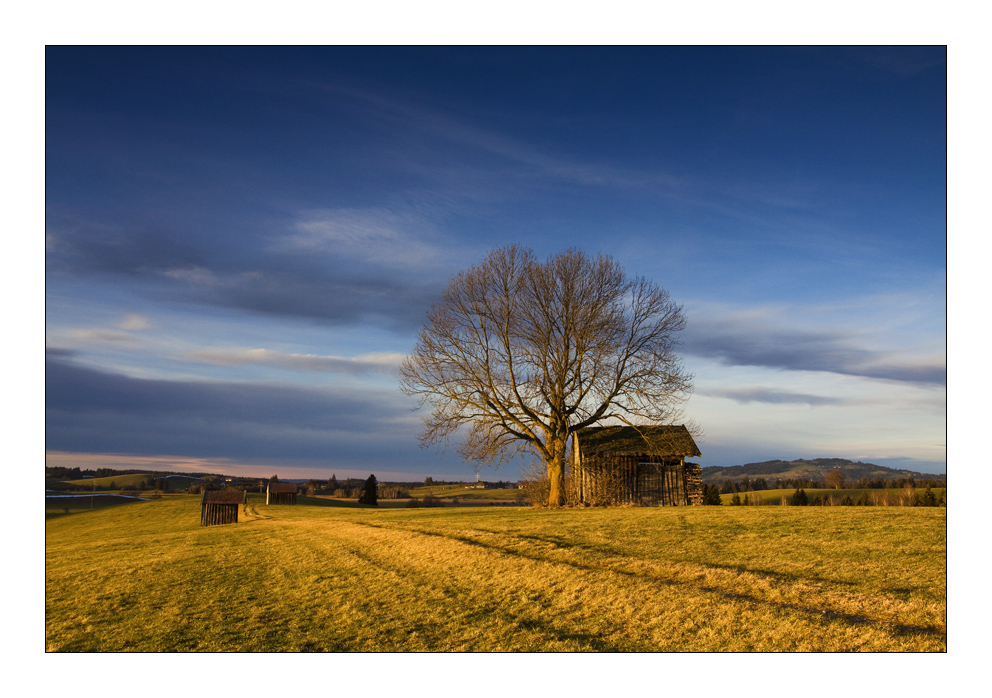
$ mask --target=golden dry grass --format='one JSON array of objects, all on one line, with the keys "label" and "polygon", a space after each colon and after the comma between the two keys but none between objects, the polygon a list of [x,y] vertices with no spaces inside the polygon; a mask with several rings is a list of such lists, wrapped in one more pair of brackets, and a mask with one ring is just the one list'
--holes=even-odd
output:
[{"label": "golden dry grass", "polygon": [[54,518],[46,523],[46,646],[49,651],[305,651],[946,651],[946,510],[925,508],[702,507],[669,509],[638,508],[552,511],[528,509],[363,509],[307,506],[267,507],[254,497],[238,525],[200,528],[196,498],[162,500]]}]

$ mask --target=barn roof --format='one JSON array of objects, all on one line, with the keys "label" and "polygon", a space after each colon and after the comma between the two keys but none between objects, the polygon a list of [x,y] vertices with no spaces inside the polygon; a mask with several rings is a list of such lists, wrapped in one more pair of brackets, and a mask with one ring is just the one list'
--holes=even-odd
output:
[{"label": "barn roof", "polygon": [[629,456],[639,455],[661,457],[681,457],[690,456],[701,457],[701,453],[685,425],[668,425],[664,426],[642,426],[636,427],[624,426],[589,427],[576,432],[581,456],[586,457],[610,454],[614,455]]},{"label": "barn roof", "polygon": [[278,482],[272,483],[270,482],[268,486],[268,491],[273,494],[282,493],[297,493],[297,486],[295,483],[283,482]]},{"label": "barn roof", "polygon": [[200,503],[223,504],[240,504],[246,502],[246,492],[239,490],[222,490],[218,491],[204,491]]}]

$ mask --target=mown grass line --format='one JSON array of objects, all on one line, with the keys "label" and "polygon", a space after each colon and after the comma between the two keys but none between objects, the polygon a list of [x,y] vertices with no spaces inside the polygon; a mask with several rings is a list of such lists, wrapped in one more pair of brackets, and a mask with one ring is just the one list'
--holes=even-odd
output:
[{"label": "mown grass line", "polygon": [[230,651],[431,651],[888,650],[943,651],[946,647],[944,510],[851,508],[719,508],[550,511],[507,509],[365,509],[322,507],[267,507],[252,497],[239,525],[199,528],[198,501],[159,500],[50,520],[46,545],[46,645],[49,650]]}]

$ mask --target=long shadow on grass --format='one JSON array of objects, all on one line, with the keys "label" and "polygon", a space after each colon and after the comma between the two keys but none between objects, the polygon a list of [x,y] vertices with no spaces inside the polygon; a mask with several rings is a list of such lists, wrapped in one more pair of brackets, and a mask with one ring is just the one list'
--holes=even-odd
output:
[{"label": "long shadow on grass", "polygon": [[[740,600],[755,604],[779,609],[796,611],[825,619],[839,620],[855,625],[887,627],[895,635],[924,635],[946,639],[946,632],[930,627],[885,622],[862,616],[784,602],[771,601],[748,594],[734,592],[691,582],[674,580],[643,572],[626,570],[606,565],[594,565],[566,560],[555,560],[535,555],[530,555],[502,546],[480,541],[464,536],[420,529],[404,527],[403,530],[460,542],[507,555],[538,562],[566,565],[575,569],[592,572],[610,572],[633,578],[647,578],[654,582],[674,587],[693,587],[701,591],[717,595],[729,600]],[[740,572],[749,572],[761,576],[781,576],[786,582],[798,579],[772,573],[767,575],[760,571],[737,566],[726,566],[697,563],[706,566],[729,569]],[[562,549],[581,546],[562,545],[559,541],[553,539],[544,542],[551,542]],[[393,527],[364,523],[357,524],[387,530]],[[543,540],[536,536],[518,535],[517,538]],[[598,551],[602,548],[591,548]]]},{"label": "long shadow on grass", "polygon": [[[738,572],[749,572],[783,583],[793,583],[800,580],[814,581],[826,584],[855,588],[860,587],[859,583],[825,577],[812,572],[801,574],[796,574],[767,569],[747,567],[741,565],[723,564],[698,560],[686,560],[710,568]],[[516,538],[549,544],[560,549],[578,549],[583,551],[615,557],[624,557],[626,552],[608,545],[574,543],[562,537],[527,534],[512,534]],[[666,562],[666,558],[650,558],[659,562]],[[487,532],[508,535],[504,532],[487,531]],[[900,592],[906,592],[906,589],[899,589]]]},{"label": "long shadow on grass", "polygon": [[[565,643],[578,643],[577,651],[615,652],[624,651],[622,647],[608,641],[599,635],[588,633],[564,633],[553,625],[530,615],[525,615],[512,612],[503,607],[498,609],[488,608],[480,608],[476,610],[465,610],[464,614],[465,624],[470,627],[478,625],[476,621],[483,621],[497,615],[523,630],[534,631],[546,636],[547,640]],[[408,571],[405,567],[384,564],[359,547],[347,546],[348,552],[356,558],[375,568],[386,572],[404,574]],[[421,583],[437,588],[439,592],[449,598],[447,590],[435,584],[429,579],[422,579]],[[379,529],[389,530],[389,527],[379,526],[372,524],[357,524]],[[428,535],[438,535],[420,531],[414,531]],[[482,545],[488,549],[494,547]],[[439,536],[445,538],[452,538],[448,536]]]}]

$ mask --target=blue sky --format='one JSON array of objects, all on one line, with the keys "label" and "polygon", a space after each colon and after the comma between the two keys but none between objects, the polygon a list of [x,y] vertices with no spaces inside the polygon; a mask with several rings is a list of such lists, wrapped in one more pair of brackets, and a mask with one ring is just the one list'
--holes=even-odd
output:
[{"label": "blue sky", "polygon": [[[938,48],[400,49],[50,49],[46,50],[46,446],[48,463],[201,469],[257,475],[473,478],[474,465],[417,445],[420,414],[398,388],[396,368],[448,279],[498,245],[522,242],[543,257],[572,246],[613,255],[631,273],[658,282],[686,309],[683,358],[697,380],[686,413],[704,429],[702,465],[730,465],[776,458],[841,457],[930,472],[946,471],[947,52]],[[517,478],[512,464],[483,478]]]}]

